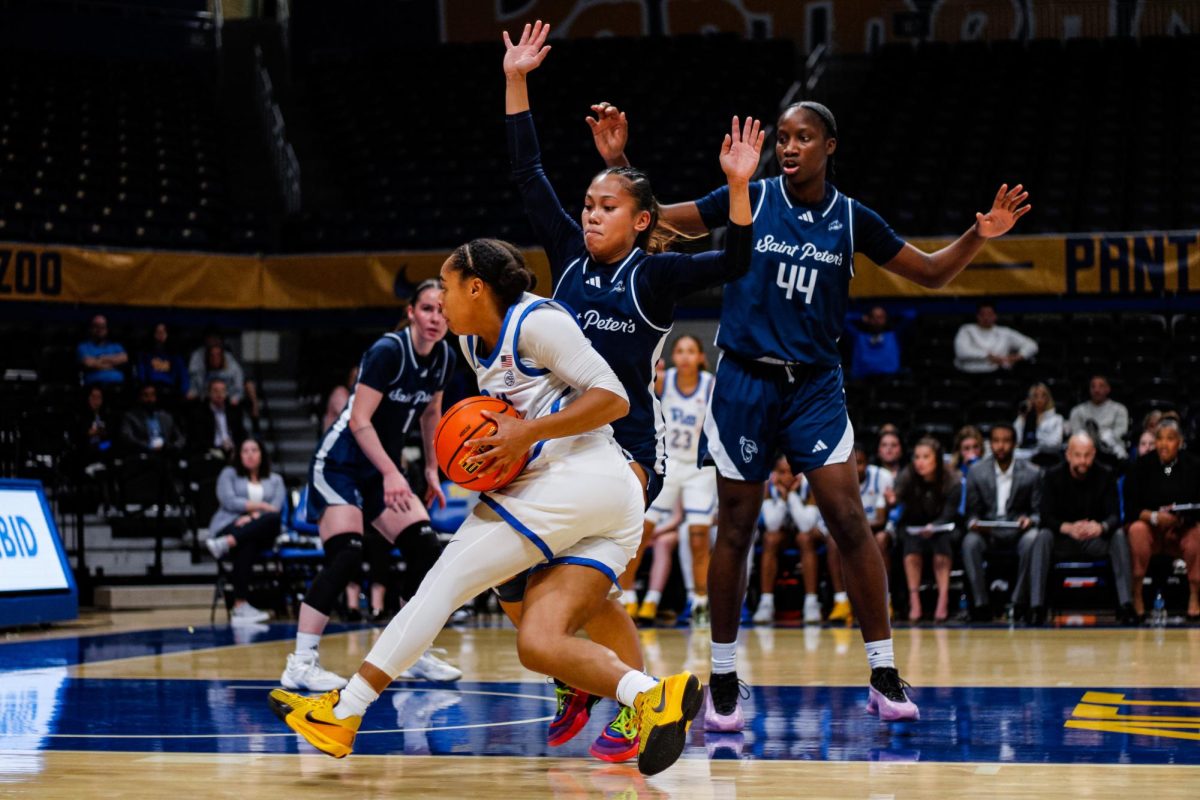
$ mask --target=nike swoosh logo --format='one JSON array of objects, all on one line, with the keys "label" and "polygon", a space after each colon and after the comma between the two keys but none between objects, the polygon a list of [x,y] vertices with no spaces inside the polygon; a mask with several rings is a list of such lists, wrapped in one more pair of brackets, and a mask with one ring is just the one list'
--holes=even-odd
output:
[{"label": "nike swoosh logo", "polygon": [[664,685],[661,693],[660,700],[657,707],[652,709],[652,713],[661,713],[665,710],[667,698],[666,686]]},{"label": "nike swoosh logo", "polygon": [[326,722],[313,718],[311,710],[305,714],[305,720],[315,725],[338,728],[343,727],[335,723]]}]

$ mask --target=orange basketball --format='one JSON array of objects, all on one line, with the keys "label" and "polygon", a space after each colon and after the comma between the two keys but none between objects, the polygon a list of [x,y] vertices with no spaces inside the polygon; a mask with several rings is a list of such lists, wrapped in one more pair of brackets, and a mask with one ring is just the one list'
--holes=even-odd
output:
[{"label": "orange basketball", "polygon": [[449,480],[467,489],[484,492],[499,489],[511,482],[521,472],[529,458],[528,453],[518,462],[500,475],[493,471],[478,475],[479,465],[467,464],[466,459],[476,454],[476,449],[466,447],[467,441],[492,435],[496,430],[496,425],[481,414],[485,411],[521,418],[513,405],[494,397],[476,396],[462,399],[443,414],[435,433],[435,448],[439,467]]}]

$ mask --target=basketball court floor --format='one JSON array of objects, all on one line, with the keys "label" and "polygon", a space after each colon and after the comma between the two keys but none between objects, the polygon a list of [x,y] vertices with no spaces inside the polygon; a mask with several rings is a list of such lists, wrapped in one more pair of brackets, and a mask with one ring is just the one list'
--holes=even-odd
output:
[{"label": "basketball court floor", "polygon": [[[207,610],[166,610],[155,612],[95,613],[49,631],[11,633],[0,640],[0,797],[75,798],[266,797],[611,798],[963,798],[1030,797],[1143,798],[1200,797],[1200,629],[1061,628],[1040,630],[919,628],[896,631],[898,664],[923,712],[920,723],[885,725],[864,713],[866,663],[857,629],[747,629],[741,634],[740,673],[752,685],[744,734],[709,735],[694,727],[683,759],[666,772],[646,780],[633,765],[611,765],[589,758],[586,748],[613,712],[611,701],[600,705],[586,730],[562,749],[545,746],[545,727],[553,712],[553,691],[543,678],[519,667],[512,630],[498,625],[447,629],[436,642],[466,674],[456,685],[398,681],[366,715],[354,756],[338,761],[311,750],[274,717],[265,700],[293,643],[294,625],[276,624],[248,630],[209,625]],[[707,632],[678,628],[642,632],[649,670],[662,675],[685,667],[707,677]],[[379,630],[360,626],[333,626],[321,649],[325,666],[349,674],[368,651]]]}]

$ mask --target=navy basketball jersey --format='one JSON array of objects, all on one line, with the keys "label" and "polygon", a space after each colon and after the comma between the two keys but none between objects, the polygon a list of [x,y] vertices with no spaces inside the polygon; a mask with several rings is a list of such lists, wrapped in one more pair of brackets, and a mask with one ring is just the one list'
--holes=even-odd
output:
[{"label": "navy basketball jersey", "polygon": [[[837,343],[843,331],[856,248],[878,264],[891,260],[904,244],[876,214],[827,183],[825,199],[815,207],[799,204],[786,192],[783,176],[757,181],[750,187],[753,212],[753,252],[749,274],[725,286],[717,343],[722,349],[747,359],[764,359],[831,367],[841,363]],[[721,224],[728,211],[728,189],[719,189],[696,203],[704,220],[710,227]]]},{"label": "navy basketball jersey", "polygon": [[449,344],[444,340],[436,343],[428,355],[420,356],[413,347],[409,328],[397,333],[388,333],[375,342],[364,355],[360,364],[358,382],[340,416],[324,435],[317,457],[349,466],[370,467],[370,462],[359,447],[348,427],[359,384],[380,391],[383,396],[371,420],[385,450],[397,465],[408,433],[416,423],[436,393],[443,390],[451,378],[455,363],[455,356]]},{"label": "navy basketball jersey", "polygon": [[575,313],[584,334],[598,353],[605,359],[628,392],[630,407],[628,415],[612,423],[615,441],[635,460],[664,475],[665,443],[665,428],[658,398],[654,394],[655,364],[660,356],[670,327],[661,327],[649,321],[639,304],[636,288],[638,271],[647,254],[636,247],[617,267],[600,268],[588,257],[577,258],[569,263],[554,288],[553,298],[573,309],[587,309]]}]

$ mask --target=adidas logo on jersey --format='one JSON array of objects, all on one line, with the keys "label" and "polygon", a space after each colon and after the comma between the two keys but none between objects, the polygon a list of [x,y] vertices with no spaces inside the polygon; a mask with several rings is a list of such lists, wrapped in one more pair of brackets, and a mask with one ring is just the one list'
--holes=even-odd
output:
[{"label": "adidas logo on jersey", "polygon": [[828,447],[822,440],[818,440],[818,441],[812,450],[814,454],[828,449]]},{"label": "adidas logo on jersey", "polygon": [[834,219],[830,224],[827,229],[832,232],[840,230],[844,227],[840,220]]},{"label": "adidas logo on jersey", "polygon": [[590,278],[586,281],[587,285],[592,286],[596,288],[600,288],[602,284],[601,277],[597,275]]},{"label": "adidas logo on jersey", "polygon": [[812,213],[809,209],[797,215],[799,220],[811,223],[815,221]]}]

